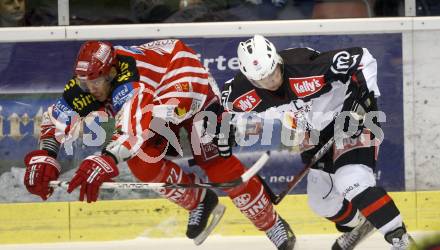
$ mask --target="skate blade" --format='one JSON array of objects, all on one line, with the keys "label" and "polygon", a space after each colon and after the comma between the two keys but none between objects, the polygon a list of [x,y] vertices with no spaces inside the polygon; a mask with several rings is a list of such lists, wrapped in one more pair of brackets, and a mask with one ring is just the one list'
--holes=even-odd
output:
[{"label": "skate blade", "polygon": [[226,209],[227,208],[219,203],[214,209],[211,215],[212,217],[210,224],[197,236],[194,240],[195,245],[199,245],[203,243],[209,235],[214,229],[220,221],[224,214]]}]

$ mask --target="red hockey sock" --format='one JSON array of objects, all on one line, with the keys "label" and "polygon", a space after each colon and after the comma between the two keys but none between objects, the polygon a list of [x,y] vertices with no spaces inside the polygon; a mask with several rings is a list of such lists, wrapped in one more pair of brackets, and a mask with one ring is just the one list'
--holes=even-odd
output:
[{"label": "red hockey sock", "polygon": [[253,177],[249,182],[238,187],[227,190],[225,190],[228,194],[237,208],[261,231],[265,231],[272,227],[276,221],[276,212],[271,202],[269,197],[260,181],[257,177]]},{"label": "red hockey sock", "polygon": [[[234,188],[224,190],[230,197],[237,208],[260,230],[265,231],[273,226],[276,220],[276,212],[260,180],[255,175],[249,182]],[[234,156],[226,158],[219,157],[208,162],[204,162],[199,164],[205,171],[211,181],[216,182],[227,182],[239,178],[245,171],[245,166]]]},{"label": "red hockey sock", "polygon": [[[162,189],[158,192],[164,196],[171,201],[184,208],[190,210],[194,209],[203,198],[206,191],[205,189],[191,188],[178,188],[173,189]],[[188,174],[184,173],[182,169],[176,164],[168,160],[164,160],[165,164],[162,166],[161,171],[157,178],[155,178],[154,182],[182,183],[191,183],[200,182],[199,178],[192,174]]]}]

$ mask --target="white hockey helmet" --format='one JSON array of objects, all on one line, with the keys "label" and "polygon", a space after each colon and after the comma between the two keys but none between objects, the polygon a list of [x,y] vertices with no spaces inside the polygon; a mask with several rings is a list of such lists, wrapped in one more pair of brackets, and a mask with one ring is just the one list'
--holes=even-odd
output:
[{"label": "white hockey helmet", "polygon": [[242,73],[250,80],[258,81],[266,77],[272,73],[276,68],[278,64],[283,64],[282,59],[277,52],[275,46],[271,42],[261,35],[255,35],[254,37],[244,42],[240,42],[237,49],[238,60],[239,62],[239,67]]}]

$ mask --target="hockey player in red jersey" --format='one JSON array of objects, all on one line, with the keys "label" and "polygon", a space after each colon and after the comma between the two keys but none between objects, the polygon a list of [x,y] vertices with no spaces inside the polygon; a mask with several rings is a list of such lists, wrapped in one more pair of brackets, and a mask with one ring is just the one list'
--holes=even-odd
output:
[{"label": "hockey player in red jersey", "polygon": [[[200,112],[220,107],[218,88],[192,49],[179,40],[157,40],[139,46],[114,46],[107,42],[92,41],[84,43],[80,48],[74,68],[75,74],[66,86],[62,97],[44,113],[44,119],[41,127],[40,148],[27,154],[25,158],[26,169],[24,182],[28,191],[46,200],[53,191],[48,182],[58,179],[61,167],[56,159],[61,143],[65,143],[81,118],[98,111],[109,116],[115,116],[115,128],[111,140],[102,150],[102,154],[89,156],[82,161],[69,184],[68,193],[80,188],[80,201],[95,202],[98,198],[99,188],[103,182],[110,181],[119,174],[118,164],[126,162],[134,176],[142,182],[194,183],[201,181],[197,175],[185,173],[178,165],[163,156],[172,155],[181,150],[177,141],[180,127],[188,132],[195,162],[204,170],[211,182],[226,182],[238,178],[246,169],[236,157],[220,157],[216,146],[211,140],[207,141],[202,138],[204,120],[195,116]],[[224,190],[229,196],[240,211],[260,230],[264,231],[279,249],[293,249],[295,238],[289,227],[276,212],[258,177],[253,177],[247,183]],[[217,221],[223,215],[224,207],[219,204],[217,194],[209,189],[164,189],[160,191],[163,196],[190,212],[186,235],[199,244],[206,238],[202,233],[205,229],[210,215],[217,216]]]},{"label": "hockey player in red jersey", "polygon": [[[263,36],[256,35],[252,38],[239,44],[237,52],[241,72],[225,84],[222,94],[222,104],[228,112],[235,114],[236,120],[241,115],[251,112],[259,116],[279,119],[287,126],[303,132],[304,140],[300,140],[301,157],[304,163],[310,162],[315,153],[331,138],[338,136],[338,131],[335,118],[342,113],[349,114],[361,121],[369,111],[377,111],[376,98],[380,96],[377,80],[377,62],[366,48],[350,48],[321,53],[308,48],[300,48],[288,49],[277,52],[275,46]],[[313,211],[335,223],[338,229],[345,233],[335,241],[332,249],[352,249],[375,228],[383,234],[388,242],[393,245],[393,249],[408,249],[409,237],[399,211],[392,199],[383,188],[377,186],[374,174],[379,144],[371,143],[377,140],[371,129],[359,123],[355,127],[353,134],[335,143],[328,153],[313,166],[308,175],[307,191],[309,204]],[[342,127],[347,130],[347,124],[343,118]],[[372,121],[378,126],[377,120]]]}]

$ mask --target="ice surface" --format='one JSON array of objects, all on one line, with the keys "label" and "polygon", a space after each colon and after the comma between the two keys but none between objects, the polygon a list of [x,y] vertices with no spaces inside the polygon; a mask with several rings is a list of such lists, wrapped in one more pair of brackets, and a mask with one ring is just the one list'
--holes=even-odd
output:
[{"label": "ice surface", "polygon": [[[132,250],[149,249],[154,250],[158,249],[163,250],[222,250],[226,249],[231,250],[245,250],[249,249],[256,250],[264,250],[275,249],[271,242],[264,236],[229,237],[225,237],[213,235],[208,238],[201,246],[195,246],[191,240],[184,238],[154,239],[144,238],[138,238],[133,240],[121,241],[93,242],[77,242],[45,244],[9,245],[0,245],[0,250],[87,250]],[[334,241],[339,235],[299,235],[297,245],[295,250],[326,250],[330,249]],[[390,245],[384,240],[382,235],[377,232],[360,244],[357,250],[381,250],[390,249]],[[423,233],[418,233],[414,235],[416,239],[425,234]]]}]

